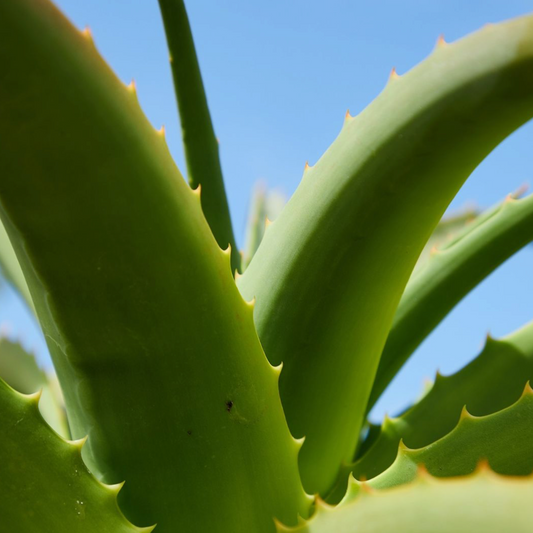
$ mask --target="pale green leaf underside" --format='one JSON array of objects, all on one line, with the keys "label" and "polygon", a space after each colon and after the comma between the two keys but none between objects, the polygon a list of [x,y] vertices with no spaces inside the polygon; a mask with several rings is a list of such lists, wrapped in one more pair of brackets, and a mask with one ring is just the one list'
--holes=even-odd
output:
[{"label": "pale green leaf underside", "polygon": [[[468,412],[476,416],[490,415],[510,406],[521,397],[526,382],[533,379],[533,322],[501,340],[488,339],[486,345],[480,355],[464,368],[455,374],[445,377],[439,374],[433,386],[421,400],[398,418],[386,419],[378,436],[369,450],[352,465],[347,466],[336,488],[328,497],[328,501],[338,502],[345,494],[347,472],[352,472],[357,479],[371,479],[385,471],[396,459],[400,440],[409,448],[418,448],[430,445],[450,433],[460,421],[462,409],[466,406]],[[521,453],[526,456],[531,453],[527,447],[521,450],[515,450],[518,465]],[[518,473],[507,466],[500,472],[505,474]],[[479,434],[473,433],[470,438],[474,441],[479,440]],[[526,424],[533,424],[533,418],[524,420]],[[479,458],[473,454],[471,465]],[[451,465],[445,465],[445,471],[449,471]],[[519,469],[519,473],[524,473],[524,469]]]},{"label": "pale green leaf underside", "polygon": [[155,131],[141,111],[133,89],[123,86],[98,54],[89,34],[75,30],[47,0],[9,0],[0,2],[0,169],[1,215],[27,279],[62,387],[73,437],[90,436],[83,453],[90,470],[110,484],[128,480],[118,499],[128,519],[144,527],[156,523],[158,533],[272,532],[274,517],[296,524],[297,514],[307,515],[309,503],[301,485],[297,463],[298,445],[289,433],[278,394],[278,376],[265,357],[253,325],[252,306],[244,302],[233,281],[229,255],[220,250],[203,215],[198,194],[191,191],[174,164],[162,134]]},{"label": "pale green leaf underside", "polygon": [[402,296],[380,360],[375,380],[367,407],[368,412],[393,378],[423,340],[467,293],[518,250],[533,240],[533,194],[521,200],[509,195],[505,201],[488,210],[457,234],[447,243],[442,244],[410,279]]},{"label": "pale green leaf underside", "polygon": [[531,503],[533,496],[533,478],[500,477],[485,469],[472,476],[440,480],[420,472],[416,481],[408,485],[387,490],[361,494],[354,501],[336,508],[321,506],[309,523],[293,528],[279,527],[278,532],[319,533],[499,533],[507,532],[518,533],[530,533],[533,520],[533,510]]},{"label": "pale green leaf underside", "polygon": [[3,275],[14,287],[24,300],[30,309],[35,312],[34,306],[31,297],[30,292],[14,250],[3,224],[0,221],[0,267]]},{"label": "pale green leaf underside", "polygon": [[137,528],[125,519],[118,508],[117,496],[120,486],[104,486],[90,474],[81,457],[82,442],[70,443],[60,438],[44,421],[39,412],[37,396],[24,396],[11,389],[0,378],[0,530],[11,533],[122,533],[149,532],[153,528]]},{"label": "pale green leaf underside", "polygon": [[246,229],[246,242],[243,254],[243,260],[242,265],[244,270],[246,269],[257,250],[264,235],[267,225],[277,218],[286,202],[286,198],[280,191],[274,190],[268,190],[263,182],[258,182],[255,187],[251,199]]},{"label": "pale green leaf underside", "polygon": [[19,392],[25,394],[32,394],[42,390],[39,406],[41,413],[48,424],[59,434],[64,437],[70,437],[58,384],[54,374],[48,374],[39,367],[33,353],[29,353],[19,342],[13,342],[6,338],[0,336],[0,376],[6,383]]},{"label": "pale green leaf underside", "polygon": [[302,182],[276,221],[269,228],[254,258],[238,283],[246,300],[256,296],[255,322],[266,353],[273,364],[284,361],[280,383],[281,396],[291,431],[297,436],[307,436],[299,458],[304,485],[309,492],[326,493],[334,483],[341,465],[352,459],[358,441],[374,376],[397,306],[417,258],[448,205],[470,173],[496,145],[533,115],[533,15],[489,27],[450,45],[440,45],[428,59],[403,76],[391,80],[383,92],[358,117],[348,118],[341,133],[315,166],[306,170]]}]

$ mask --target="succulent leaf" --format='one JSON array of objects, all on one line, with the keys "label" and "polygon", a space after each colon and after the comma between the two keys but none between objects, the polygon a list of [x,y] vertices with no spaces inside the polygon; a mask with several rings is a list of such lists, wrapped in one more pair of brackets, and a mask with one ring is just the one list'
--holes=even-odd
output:
[{"label": "succulent leaf", "polygon": [[264,183],[260,182],[255,186],[251,201],[248,217],[246,236],[246,243],[243,255],[243,260],[242,265],[244,270],[246,269],[258,248],[268,225],[278,216],[287,200],[283,194],[275,190],[268,191]]},{"label": "succulent leaf", "polygon": [[[473,416],[486,416],[509,407],[521,397],[526,381],[533,381],[533,322],[501,340],[495,340],[489,337],[483,350],[473,361],[457,373],[450,376],[437,375],[434,385],[422,399],[399,417],[385,419],[378,436],[374,438],[373,443],[355,462],[344,469],[335,488],[328,497],[329,502],[338,502],[345,494],[347,474],[351,472],[357,479],[371,479],[380,474],[393,464],[397,456],[400,440],[409,448],[418,448],[430,445],[450,433],[460,420],[465,406]],[[503,470],[505,474],[516,473]]]},{"label": "succulent leaf", "polygon": [[234,236],[221,168],[218,142],[215,136],[189,22],[183,0],[158,0],[164,24],[170,55],[170,61],[179,110],[183,143],[187,167],[188,181],[193,189],[201,186],[201,205],[206,218],[220,247],[225,250],[230,244],[231,248],[232,271],[240,270],[241,257]]},{"label": "succulent leaf", "polygon": [[452,44],[437,47],[430,57],[405,75],[392,78],[382,93],[360,115],[346,121],[337,139],[313,167],[306,168],[302,182],[266,235],[246,272],[238,281],[243,296],[257,301],[254,317],[265,352],[273,364],[284,362],[279,388],[291,431],[298,437],[307,436],[299,458],[304,485],[309,492],[328,493],[342,465],[353,458],[375,373],[400,297],[421,251],[454,195],[479,162],[498,144],[533,115],[533,15],[486,27]]},{"label": "succulent leaf", "polygon": [[515,200],[511,194],[505,201],[490,209],[439,249],[433,252],[431,257],[410,279],[399,303],[390,332],[381,357],[367,408],[368,412],[391,381],[422,341],[466,294],[518,250],[533,240],[533,195]]},{"label": "succulent leaf", "polygon": [[449,242],[456,234],[461,232],[465,227],[469,227],[479,215],[479,211],[471,206],[466,206],[454,214],[446,215],[441,220],[432,233],[429,239],[425,245],[417,261],[411,277],[431,258],[432,252]]},{"label": "succulent leaf", "polygon": [[297,461],[299,446],[289,433],[278,393],[279,372],[271,367],[263,352],[253,325],[252,305],[243,301],[232,277],[229,254],[220,250],[204,217],[198,195],[188,187],[171,158],[162,134],[155,131],[143,114],[133,92],[122,84],[99,56],[88,32],[78,32],[47,0],[10,0],[0,3],[0,130],[3,146],[0,155],[0,212],[27,280],[65,396],[69,421],[74,438],[89,437],[83,455],[90,469],[108,484],[128,480],[118,500],[127,517],[140,525],[158,524],[158,532],[272,532],[274,517],[295,525],[298,513],[306,517],[310,505],[300,483]]},{"label": "succulent leaf", "polygon": [[4,337],[0,337],[0,378],[17,391],[23,394],[32,394],[41,390],[39,406],[44,419],[58,434],[65,438],[70,437],[67,425],[63,404],[55,375],[46,372],[39,367],[35,358],[35,354],[28,352],[20,343],[11,341]]},{"label": "succulent leaf", "polygon": [[397,533],[468,533],[476,532],[497,533],[511,530],[515,533],[526,533],[530,531],[533,518],[533,511],[529,502],[533,496],[533,479],[498,476],[482,465],[473,476],[446,479],[437,479],[419,470],[416,480],[405,486],[379,491],[360,490],[357,498],[337,507],[319,506],[313,517],[306,523],[294,528],[278,526],[278,532],[319,533],[379,533],[393,531]]},{"label": "succulent leaf", "polygon": [[4,227],[0,222],[0,266],[2,274],[13,286],[22,297],[32,312],[35,312],[35,310],[28,286],[26,282],[18,260],[12,245]]},{"label": "succulent leaf", "polygon": [[0,522],[2,530],[11,533],[41,533],[45,532],[64,533],[149,533],[153,528],[137,528],[127,521],[118,509],[117,494],[121,487],[103,485],[89,471],[82,460],[81,453],[83,441],[69,442],[62,439],[45,423],[38,410],[39,395],[25,396],[14,391],[0,378],[0,427],[2,434],[0,442]]},{"label": "succulent leaf", "polygon": [[465,475],[473,472],[479,460],[487,461],[492,469],[501,474],[523,476],[531,474],[533,467],[533,401],[533,391],[528,383],[520,399],[512,405],[497,412],[485,416],[477,417],[469,413],[466,407],[462,411],[459,421],[454,429],[444,437],[424,447],[413,449],[400,442],[395,462],[386,470],[367,482],[369,487],[380,489],[407,483],[416,477],[417,466],[422,465],[434,476],[447,477]]}]

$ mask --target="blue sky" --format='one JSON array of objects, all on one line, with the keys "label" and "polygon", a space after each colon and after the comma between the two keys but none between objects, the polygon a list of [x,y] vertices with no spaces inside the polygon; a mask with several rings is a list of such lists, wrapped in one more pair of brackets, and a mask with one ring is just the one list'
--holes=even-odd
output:
[{"label": "blue sky", "polygon": [[[440,33],[450,42],[490,22],[495,22],[532,11],[530,0],[449,0],[359,1],[273,0],[264,3],[246,0],[196,0],[187,3],[216,132],[220,140],[221,157],[237,239],[242,245],[248,200],[255,182],[260,179],[290,196],[300,181],[305,162],[314,163],[338,134],[347,108],[355,115],[381,91],[393,65],[401,75],[430,53]],[[478,353],[487,331],[498,337],[533,319],[533,246],[529,246],[510,260],[465,299],[420,348],[374,409],[375,419],[403,408],[420,393],[424,379],[433,377],[438,367],[444,374],[457,370]],[[98,49],[125,83],[135,79],[141,105],[156,128],[165,124],[169,146],[180,169],[184,170],[177,115],[163,30],[156,0],[57,0],[57,4],[78,27],[90,26]],[[533,123],[520,129],[481,164],[452,203],[452,210],[472,201],[482,208],[493,204],[524,183],[533,184],[533,169],[530,160]],[[34,346],[44,363],[47,359],[46,347],[35,326],[13,293],[5,286],[1,294],[0,319],[9,324],[13,336],[21,337],[27,345]]]}]

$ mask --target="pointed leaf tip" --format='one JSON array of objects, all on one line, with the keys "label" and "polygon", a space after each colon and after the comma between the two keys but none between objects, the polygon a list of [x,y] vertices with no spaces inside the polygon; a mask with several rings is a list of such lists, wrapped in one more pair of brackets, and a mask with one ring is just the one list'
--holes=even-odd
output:
[{"label": "pointed leaf tip", "polygon": [[137,94],[136,83],[134,79],[133,78],[127,86],[126,86],[128,90],[129,91],[133,94],[135,95]]},{"label": "pointed leaf tip", "polygon": [[460,418],[459,420],[461,421],[465,419],[471,419],[475,418],[468,410],[466,405],[464,405],[461,411]]},{"label": "pointed leaf tip", "polygon": [[88,439],[88,435],[87,435],[82,438],[74,440],[67,440],[66,442],[74,448],[77,449],[80,454],[84,446]]},{"label": "pointed leaf tip", "polygon": [[447,45],[448,43],[446,42],[443,34],[440,34],[437,40],[437,47],[442,47]]},{"label": "pointed leaf tip", "polygon": [[400,76],[397,72],[395,67],[394,66],[391,70],[389,77],[389,79],[390,81],[395,80],[400,78]]},{"label": "pointed leaf tip", "polygon": [[83,37],[92,43],[93,42],[94,42],[92,31],[89,26],[87,26],[80,32]]}]

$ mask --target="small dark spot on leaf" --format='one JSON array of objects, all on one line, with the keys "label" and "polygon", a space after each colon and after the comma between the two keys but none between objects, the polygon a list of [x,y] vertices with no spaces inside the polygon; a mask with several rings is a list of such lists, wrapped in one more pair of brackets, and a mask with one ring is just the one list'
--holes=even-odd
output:
[{"label": "small dark spot on leaf", "polygon": [[192,435],[192,431],[191,430],[187,430],[187,434],[190,435]]},{"label": "small dark spot on leaf", "polygon": [[230,413],[233,406],[233,402],[230,400],[229,399],[226,403],[226,410]]}]

